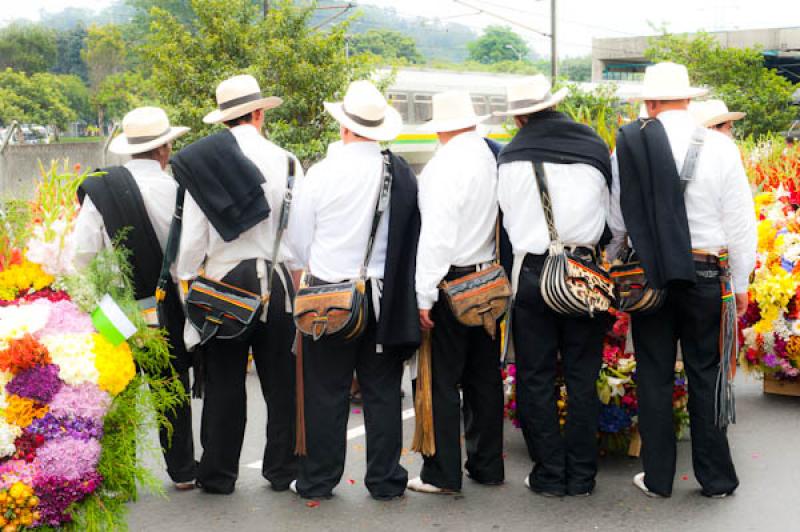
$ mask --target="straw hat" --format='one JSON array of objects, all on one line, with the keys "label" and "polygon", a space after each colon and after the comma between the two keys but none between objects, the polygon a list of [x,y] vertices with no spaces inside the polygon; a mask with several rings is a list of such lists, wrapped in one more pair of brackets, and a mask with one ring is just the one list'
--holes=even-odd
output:
[{"label": "straw hat", "polygon": [[389,141],[394,139],[400,132],[402,128],[402,119],[399,113],[389,105],[384,97],[371,82],[364,80],[351,82],[348,88],[343,102],[324,102],[324,108],[339,124],[361,136],[375,141]]},{"label": "straw hat", "polygon": [[131,111],[123,117],[122,126],[123,133],[114,138],[107,149],[113,153],[123,155],[130,155],[147,152],[170,142],[189,131],[189,127],[171,127],[166,113],[163,109],[155,107],[141,107]]},{"label": "straw hat", "polygon": [[267,97],[263,96],[259,85],[255,78],[249,75],[237,75],[223,81],[216,88],[216,99],[218,108],[205,116],[202,121],[208,124],[222,123],[242,116],[259,109],[266,110],[280,106],[283,102],[281,98],[273,96]]},{"label": "straw hat", "polygon": [[628,99],[632,101],[647,100],[677,100],[697,98],[708,93],[708,89],[690,86],[687,68],[683,65],[670,62],[664,62],[646,67],[641,93]]},{"label": "straw hat", "polygon": [[692,102],[688,108],[696,122],[704,127],[710,127],[730,121],[740,120],[747,115],[743,112],[730,112],[724,101],[716,99],[699,102]]},{"label": "straw hat", "polygon": [[494,116],[516,116],[529,114],[553,107],[565,99],[568,94],[568,88],[562,88],[554,94],[551,91],[551,82],[542,74],[527,78],[516,84],[507,88],[508,111],[494,111]]},{"label": "straw hat", "polygon": [[466,91],[452,90],[433,95],[432,106],[433,115],[431,120],[418,128],[419,131],[432,132],[442,132],[455,131],[467,128],[473,127],[487,119],[491,115],[476,115],[470,94]]}]

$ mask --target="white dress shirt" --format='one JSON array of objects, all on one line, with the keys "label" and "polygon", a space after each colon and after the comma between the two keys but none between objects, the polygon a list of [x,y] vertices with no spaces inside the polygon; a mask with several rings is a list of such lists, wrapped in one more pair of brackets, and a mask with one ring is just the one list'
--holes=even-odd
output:
[{"label": "white dress shirt", "polygon": [[[738,148],[730,138],[714,130],[708,130],[696,167],[694,179],[686,188],[685,201],[692,248],[715,252],[723,248],[728,248],[734,288],[737,293],[745,292],[749,283],[749,276],[755,265],[757,237],[752,194]],[[682,168],[691,137],[697,126],[687,110],[671,110],[659,114],[658,119],[664,126],[678,169]],[[620,189],[618,164],[615,153],[612,157],[613,182],[612,187],[612,202],[609,224],[617,243],[624,237],[626,230],[619,202]]]},{"label": "white dress shirt", "polygon": [[[221,279],[241,262],[250,259],[263,259],[271,261],[280,211],[286,189],[288,170],[288,157],[293,155],[267,140],[251,124],[243,124],[230,129],[243,153],[255,164],[265,178],[265,182],[262,186],[271,210],[269,217],[243,233],[235,241],[225,242],[187,191],[184,203],[182,236],[177,261],[178,277],[183,280],[194,279],[202,268],[207,276],[214,279]],[[292,269],[298,265],[285,236],[280,245],[278,262],[286,262]],[[300,163],[296,162],[296,175],[295,188],[299,188],[303,171]]]},{"label": "white dress shirt", "polygon": [[[173,178],[163,171],[159,162],[149,159],[133,159],[124,165],[131,173],[140,190],[147,213],[163,251],[165,247],[175,204],[177,185]],[[86,196],[76,221],[73,234],[76,242],[75,264],[79,269],[87,266],[98,253],[111,245],[111,240],[106,230],[102,216],[90,198]]]},{"label": "white dress shirt", "polygon": [[482,137],[475,132],[467,132],[454,137],[446,144],[441,146],[420,175],[418,197],[422,225],[417,253],[416,272],[416,290],[419,309],[430,309],[438,298],[438,286],[451,266],[468,266],[489,262],[494,258],[494,238],[497,215],[497,165],[494,155]]},{"label": "white dress shirt", "polygon": [[[297,260],[314,276],[327,282],[339,282],[358,278],[364,259],[379,190],[382,183],[382,153],[376,142],[352,142],[329,150],[328,156],[310,168],[297,193],[290,220],[288,233],[291,246],[297,253]],[[388,239],[388,224],[390,213],[388,208],[381,219],[367,273],[369,278],[383,279]]]},{"label": "white dress shirt", "polygon": [[[609,206],[609,190],[605,178],[599,170],[587,164],[560,164],[544,163],[547,184],[553,206],[555,225],[563,244],[577,246],[593,246],[598,243],[604,231]],[[528,253],[541,255],[548,251],[550,239],[532,163],[528,161],[515,161],[500,165],[499,175],[498,200],[504,215],[504,223],[516,257]]]}]

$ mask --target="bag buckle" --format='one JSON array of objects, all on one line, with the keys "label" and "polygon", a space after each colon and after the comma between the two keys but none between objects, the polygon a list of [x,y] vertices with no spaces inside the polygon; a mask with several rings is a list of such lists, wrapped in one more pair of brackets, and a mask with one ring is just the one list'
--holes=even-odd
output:
[{"label": "bag buckle", "polygon": [[220,316],[210,314],[205,317],[205,321],[201,333],[201,340],[199,345],[202,346],[206,345],[210,340],[214,338],[223,322]]},{"label": "bag buckle", "polygon": [[313,320],[311,328],[312,338],[314,341],[318,341],[325,333],[327,329],[328,321],[327,315],[326,316],[318,317]]},{"label": "bag buckle", "polygon": [[482,308],[477,310],[477,313],[480,315],[483,322],[483,326],[489,336],[494,340],[496,335],[496,320],[493,319],[492,312],[492,308],[491,304],[487,304]]}]

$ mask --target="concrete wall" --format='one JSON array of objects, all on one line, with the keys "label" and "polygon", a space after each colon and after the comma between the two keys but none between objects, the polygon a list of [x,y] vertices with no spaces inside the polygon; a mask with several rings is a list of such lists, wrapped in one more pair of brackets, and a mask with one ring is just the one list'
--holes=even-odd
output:
[{"label": "concrete wall", "polygon": [[4,198],[29,198],[34,190],[36,179],[40,176],[39,161],[47,170],[54,159],[63,167],[64,159],[68,160],[70,167],[80,163],[82,169],[93,169],[109,165],[121,164],[127,161],[129,157],[123,157],[108,153],[103,157],[104,142],[90,142],[41,145],[9,145],[0,156],[0,201]]}]

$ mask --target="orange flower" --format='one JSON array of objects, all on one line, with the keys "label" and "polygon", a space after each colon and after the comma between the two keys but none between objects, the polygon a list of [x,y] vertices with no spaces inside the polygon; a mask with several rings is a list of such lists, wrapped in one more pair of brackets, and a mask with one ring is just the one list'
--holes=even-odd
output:
[{"label": "orange flower", "polygon": [[16,425],[23,429],[29,425],[34,419],[44,417],[49,410],[49,406],[40,404],[33,400],[15,395],[10,395],[7,400],[7,406],[3,412],[8,423]]},{"label": "orange flower", "polygon": [[39,342],[30,334],[27,334],[21,338],[8,340],[8,349],[0,351],[0,370],[14,373],[40,365],[50,364],[51,360],[47,348]]}]

